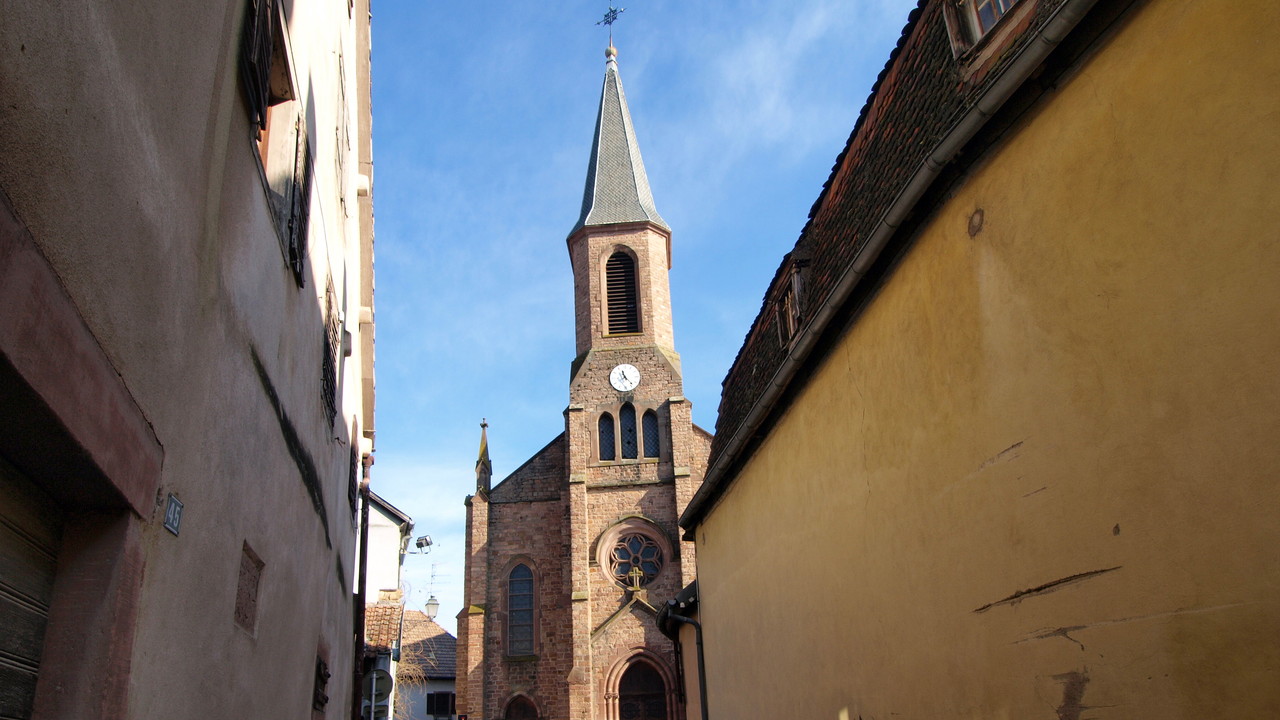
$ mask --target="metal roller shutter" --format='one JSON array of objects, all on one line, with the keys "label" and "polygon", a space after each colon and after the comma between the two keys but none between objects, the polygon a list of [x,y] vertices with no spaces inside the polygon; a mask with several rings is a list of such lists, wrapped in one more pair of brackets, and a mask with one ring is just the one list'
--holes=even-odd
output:
[{"label": "metal roller shutter", "polygon": [[56,565],[57,552],[61,533],[61,521],[57,506],[48,496],[0,458],[0,719],[30,719]]}]

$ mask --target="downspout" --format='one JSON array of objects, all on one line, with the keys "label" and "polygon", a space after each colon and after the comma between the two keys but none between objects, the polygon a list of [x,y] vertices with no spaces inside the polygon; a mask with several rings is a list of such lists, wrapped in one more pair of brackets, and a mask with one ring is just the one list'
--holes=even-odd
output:
[{"label": "downspout", "polygon": [[705,667],[704,662],[703,641],[702,628],[699,622],[690,618],[675,613],[676,605],[676,600],[668,600],[668,611],[667,618],[685,624],[693,625],[695,632],[697,660],[699,680],[700,708],[702,720],[708,720],[708,714]]},{"label": "downspout", "polygon": [[810,320],[801,330],[793,351],[786,356],[766,387],[704,477],[704,483],[691,501],[687,511],[690,522],[701,517],[709,496],[721,483],[729,462],[736,457],[766,418],[832,318],[870,268],[895,232],[945,166],[949,164],[960,150],[1041,64],[1098,0],[1066,0],[1056,11],[1040,32],[1018,54],[1005,71],[950,130],[924,160],[878,223],[864,247]]},{"label": "downspout", "polygon": [[363,677],[362,671],[365,639],[365,588],[367,577],[369,513],[370,469],[373,463],[373,456],[365,455],[362,459],[362,480],[360,484],[361,515],[360,520],[360,553],[355,596],[354,619],[354,649],[352,711],[352,720],[362,720],[362,707],[363,695],[362,691]]}]

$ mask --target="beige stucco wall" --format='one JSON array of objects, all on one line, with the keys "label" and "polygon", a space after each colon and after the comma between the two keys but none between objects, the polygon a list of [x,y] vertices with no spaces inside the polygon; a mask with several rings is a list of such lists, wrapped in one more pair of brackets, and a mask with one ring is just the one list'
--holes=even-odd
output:
[{"label": "beige stucco wall", "polygon": [[[326,653],[331,674],[326,718],[348,717],[352,667],[351,629],[355,540],[347,486],[352,424],[361,411],[361,353],[372,345],[356,341],[353,356],[339,360],[339,411],[332,428],[322,409],[320,378],[325,278],[333,277],[347,330],[356,336],[361,280],[372,272],[371,257],[361,264],[353,155],[346,183],[334,169],[344,122],[356,142],[355,27],[368,16],[349,15],[347,4],[288,2],[290,49],[302,107],[311,132],[315,168],[306,287],[295,285],[273,231],[236,65],[245,2],[34,3],[0,0],[0,80],[4,101],[0,111],[0,184],[163,446],[163,477],[155,511],[140,518],[144,571],[128,677],[130,718],[311,717],[315,657]],[[232,622],[243,545],[246,541],[264,562],[253,633]],[[280,413],[286,414],[319,479],[318,511],[283,431]],[[172,492],[185,503],[180,536],[162,530],[163,497]],[[254,368],[255,351],[279,399],[278,413]],[[339,92],[338,54],[345,55],[345,93]],[[84,599],[86,617],[97,613],[96,598]]]},{"label": "beige stucco wall", "polygon": [[[712,718],[1259,718],[1280,716],[1278,472],[1280,468],[1280,171],[1280,50],[1271,31],[1271,3],[1140,2],[1116,35],[1037,109],[957,189],[696,533]],[[985,227],[972,239],[966,229],[977,208],[985,212]],[[1000,603],[1018,592],[1048,585],[1045,591]]]}]

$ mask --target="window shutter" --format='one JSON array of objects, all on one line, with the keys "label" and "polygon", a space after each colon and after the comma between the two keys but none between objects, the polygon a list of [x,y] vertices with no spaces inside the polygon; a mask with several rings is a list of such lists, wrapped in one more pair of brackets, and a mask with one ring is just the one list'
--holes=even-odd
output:
[{"label": "window shutter", "polygon": [[635,262],[631,256],[623,252],[615,252],[606,263],[606,286],[608,334],[640,333],[639,311],[637,294]]},{"label": "window shutter", "polygon": [[251,116],[251,121],[261,129],[265,131],[267,119],[266,111],[269,104],[270,86],[270,74],[273,46],[273,21],[275,10],[275,0],[247,0],[245,21],[242,35],[240,67]]},{"label": "window shutter", "polygon": [[297,121],[295,165],[288,228],[289,244],[288,251],[289,263],[299,287],[305,287],[305,261],[307,249],[307,234],[309,222],[311,175],[311,155],[305,118],[300,116]]},{"label": "window shutter", "polygon": [[322,375],[322,396],[330,427],[332,427],[337,413],[337,369],[340,327],[335,293],[331,281],[326,288],[326,303]]}]

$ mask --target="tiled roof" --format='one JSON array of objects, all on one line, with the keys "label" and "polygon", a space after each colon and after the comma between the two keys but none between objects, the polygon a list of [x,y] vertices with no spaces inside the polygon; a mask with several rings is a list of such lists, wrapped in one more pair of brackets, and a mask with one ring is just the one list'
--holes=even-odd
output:
[{"label": "tiled roof", "polygon": [[456,639],[421,611],[409,610],[404,612],[404,625],[401,646],[401,657],[397,674],[401,681],[421,681],[429,679],[454,679],[456,672]]},{"label": "tiled roof", "polygon": [[[831,298],[837,284],[848,274],[869,240],[928,159],[1041,30],[1066,0],[1039,0],[1026,23],[990,67],[966,80],[961,73],[962,61],[953,54],[941,0],[920,0],[907,22],[817,200],[793,250],[784,256],[762,301],[762,305],[724,382],[707,478],[681,524],[695,524],[726,478],[716,477],[739,458],[726,456],[740,431],[761,432],[742,427],[795,347],[783,340],[777,326],[776,297],[796,260],[807,264],[799,327],[803,328]],[[744,445],[732,449],[740,454]]]},{"label": "tiled roof", "polygon": [[365,636],[366,650],[379,651],[390,651],[400,636],[403,604],[381,603],[365,605]]},{"label": "tiled roof", "polygon": [[570,234],[583,227],[616,223],[648,221],[669,230],[655,207],[615,59],[609,55],[604,81],[588,169],[581,213]]}]

